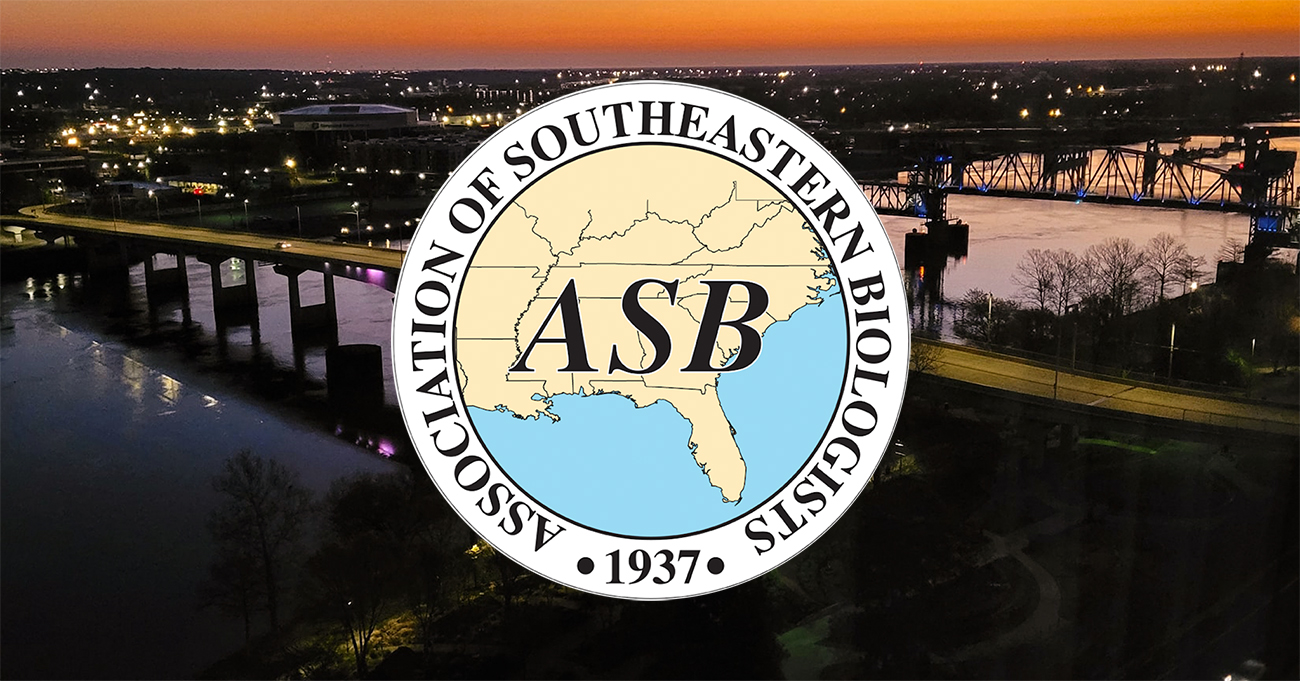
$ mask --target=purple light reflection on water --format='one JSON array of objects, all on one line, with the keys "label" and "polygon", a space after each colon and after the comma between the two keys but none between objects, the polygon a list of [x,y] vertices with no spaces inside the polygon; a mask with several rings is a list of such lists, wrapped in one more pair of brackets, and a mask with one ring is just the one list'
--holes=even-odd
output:
[{"label": "purple light reflection on water", "polygon": [[364,280],[373,285],[386,288],[390,282],[390,275],[383,270],[367,268],[363,270],[364,274]]}]

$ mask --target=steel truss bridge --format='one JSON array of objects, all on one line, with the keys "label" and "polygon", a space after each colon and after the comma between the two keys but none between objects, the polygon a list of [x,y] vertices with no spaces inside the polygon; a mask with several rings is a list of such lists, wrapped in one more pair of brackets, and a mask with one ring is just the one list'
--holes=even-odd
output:
[{"label": "steel truss bridge", "polygon": [[1269,149],[1267,141],[1253,140],[1247,143],[1245,161],[1228,168],[1216,167],[1177,153],[1171,155],[1161,154],[1155,141],[1149,142],[1146,151],[1120,147],[1063,149],[1037,152],[1018,152],[981,158],[962,158],[943,153],[930,154],[908,172],[908,182],[859,182],[864,193],[879,213],[925,218],[929,221],[946,220],[946,195],[953,193],[1021,198],[1094,201],[1141,206],[1208,209],[1248,213],[1251,219],[1250,243],[1266,246],[1300,248],[1300,219],[1294,180],[1295,153]]}]

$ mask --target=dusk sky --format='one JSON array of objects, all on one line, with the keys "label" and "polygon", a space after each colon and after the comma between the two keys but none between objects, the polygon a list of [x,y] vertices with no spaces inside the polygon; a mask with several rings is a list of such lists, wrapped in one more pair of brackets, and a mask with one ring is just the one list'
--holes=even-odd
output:
[{"label": "dusk sky", "polygon": [[915,0],[886,2],[769,0],[732,2],[710,0],[661,2],[465,0],[422,1],[338,0],[5,0],[0,5],[0,65],[5,68],[138,67],[333,69],[414,69],[608,67],[691,65],[721,66],[1047,60],[1294,55],[1300,52],[1300,4],[1293,0],[1188,0],[1151,2],[1098,0]]}]

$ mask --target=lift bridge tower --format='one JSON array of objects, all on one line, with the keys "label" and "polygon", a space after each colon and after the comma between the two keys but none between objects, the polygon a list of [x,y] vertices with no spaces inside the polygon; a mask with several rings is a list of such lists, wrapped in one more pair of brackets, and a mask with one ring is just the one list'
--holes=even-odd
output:
[{"label": "lift bridge tower", "polygon": [[1266,256],[1271,248],[1300,248],[1300,222],[1297,218],[1296,194],[1294,184],[1294,171],[1297,153],[1270,148],[1269,128],[1265,126],[1245,126],[1244,160],[1230,172],[1230,180],[1239,187],[1242,201],[1250,207],[1250,236],[1246,254],[1247,260]]}]

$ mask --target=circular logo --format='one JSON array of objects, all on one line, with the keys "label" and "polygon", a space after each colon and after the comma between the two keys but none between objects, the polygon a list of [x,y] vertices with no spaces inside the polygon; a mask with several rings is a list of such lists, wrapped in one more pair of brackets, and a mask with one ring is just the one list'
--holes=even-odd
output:
[{"label": "circular logo", "polygon": [[909,345],[906,304],[898,265],[880,221],[851,176],[808,134],[775,113],[727,93],[683,83],[638,81],[593,88],[547,103],[503,127],[465,160],[435,197],[414,236],[396,287],[393,335],[394,375],[403,416],[424,467],[461,517],[499,552],[557,583],[613,597],[654,600],[710,593],[752,579],[784,563],[826,531],[865,487],[891,441],[905,389]]}]

